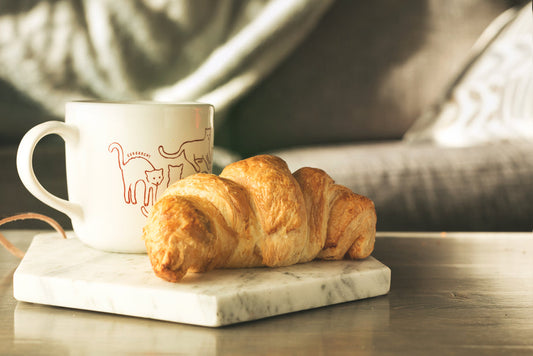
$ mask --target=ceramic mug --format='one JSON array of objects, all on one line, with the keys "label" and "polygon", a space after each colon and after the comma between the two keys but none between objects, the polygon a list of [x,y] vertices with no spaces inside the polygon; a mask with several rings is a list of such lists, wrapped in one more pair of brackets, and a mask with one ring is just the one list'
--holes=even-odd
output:
[{"label": "ceramic mug", "polygon": [[[210,173],[212,166],[214,109],[212,105],[199,103],[113,102],[76,101],[66,104],[65,122],[57,121],[44,122],[28,131],[20,143],[17,155],[17,167],[20,178],[29,192],[46,204],[68,215],[71,220],[75,234],[83,243],[98,249],[112,252],[147,253],[141,235],[142,229],[150,209],[158,198],[171,183],[188,175],[201,172]],[[68,201],[51,194],[40,184],[34,173],[32,164],[34,148],[45,135],[58,134],[65,142]]]}]

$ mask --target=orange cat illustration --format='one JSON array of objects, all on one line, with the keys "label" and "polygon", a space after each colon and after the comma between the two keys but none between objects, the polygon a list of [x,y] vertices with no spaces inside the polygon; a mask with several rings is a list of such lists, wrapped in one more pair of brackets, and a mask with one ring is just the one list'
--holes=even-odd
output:
[{"label": "orange cat illustration", "polygon": [[178,165],[173,165],[169,164],[168,167],[168,175],[167,173],[168,178],[167,183],[167,187],[174,182],[183,178],[183,171],[184,165],[183,163]]},{"label": "orange cat illustration", "polygon": [[159,146],[159,152],[164,158],[175,159],[183,155],[183,157],[193,168],[196,173],[202,172],[203,173],[208,173],[211,166],[211,149],[206,150],[206,147],[210,147],[209,143],[211,139],[211,128],[206,128],[204,134],[203,138],[195,140],[186,141],[182,143],[177,151],[173,153],[166,152],[163,146]]},{"label": "orange cat illustration", "polygon": [[[157,191],[159,186],[163,182],[164,176],[163,169],[156,169],[148,159],[150,155],[143,152],[133,152],[128,154],[126,161],[122,146],[118,142],[114,142],[109,145],[109,152],[117,151],[118,165],[121,172],[123,187],[123,195],[125,203],[134,205],[139,203],[139,198],[142,198],[140,202],[141,206],[141,212],[147,217],[148,211],[147,207],[152,206],[157,198]],[[139,189],[142,189],[142,197],[138,197]]]}]

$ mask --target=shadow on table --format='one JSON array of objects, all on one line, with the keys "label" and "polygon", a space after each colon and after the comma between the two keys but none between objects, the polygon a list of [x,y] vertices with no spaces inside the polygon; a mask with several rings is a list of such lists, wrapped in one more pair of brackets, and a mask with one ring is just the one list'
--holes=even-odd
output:
[{"label": "shadow on table", "polygon": [[14,310],[14,328],[15,344],[33,344],[36,349],[44,350],[48,347],[58,350],[64,350],[68,354],[81,350],[85,353],[109,352],[160,353],[167,352],[209,355],[238,352],[240,354],[283,353],[296,350],[300,353],[324,354],[334,345],[339,349],[349,347],[353,350],[371,348],[375,331],[387,329],[389,322],[389,297],[383,296],[310,310],[219,328],[210,328],[145,319],[19,302]]}]

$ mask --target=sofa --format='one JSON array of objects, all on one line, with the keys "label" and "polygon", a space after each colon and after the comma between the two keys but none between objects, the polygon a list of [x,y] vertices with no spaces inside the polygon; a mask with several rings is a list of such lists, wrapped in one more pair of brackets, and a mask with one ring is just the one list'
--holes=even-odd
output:
[{"label": "sofa", "polygon": [[[135,62],[135,40],[123,48],[133,64],[120,72],[122,77],[90,81],[98,72],[81,75],[75,71],[76,54],[69,54],[68,66],[48,65],[46,61],[56,53],[28,42],[23,55],[14,41],[25,32],[5,31],[12,23],[52,31],[48,38],[55,39],[51,23],[69,23],[68,0],[42,5],[5,5],[0,12],[0,78],[0,217],[31,211],[54,217],[64,228],[70,228],[70,219],[43,204],[28,193],[18,178],[15,163],[17,147],[23,134],[38,122],[62,119],[62,103],[70,98],[175,100],[197,100],[215,103],[216,115],[214,170],[217,174],[227,162],[265,152],[282,157],[293,171],[303,166],[321,167],[339,183],[372,199],[377,207],[378,231],[531,231],[533,227],[533,121],[530,59],[524,62],[522,57],[531,55],[531,44],[522,39],[531,28],[531,2],[518,0],[450,0],[302,1],[292,0],[281,5],[275,1],[225,2],[227,9],[196,9],[207,2],[182,3],[188,17],[202,24],[201,10],[210,14],[209,22],[225,16],[226,24],[244,22],[255,25],[228,29],[217,44],[206,44],[190,33],[202,33],[203,26],[184,26],[190,36],[161,37],[164,21],[157,21],[164,10],[151,8],[154,16],[139,22],[157,36],[150,48],[163,48],[161,58]],[[36,174],[48,191],[66,198],[63,143],[58,137],[47,137],[38,145],[34,161]],[[166,82],[164,58],[187,56],[178,70],[167,70],[178,84]],[[103,9],[78,9],[89,20],[101,17],[117,20],[117,26],[125,25]],[[11,223],[6,228],[43,228],[42,222]],[[192,46],[205,56],[197,59],[187,51]],[[132,82],[122,92],[118,84],[125,77]],[[92,38],[94,55],[100,49],[97,38]],[[216,82],[216,88],[206,92],[203,87]],[[293,8],[285,14],[282,10],[289,2]],[[261,38],[263,28],[271,30]],[[14,52],[11,58],[1,53]],[[252,23],[259,16],[263,22]],[[257,35],[245,37],[252,31]]]}]

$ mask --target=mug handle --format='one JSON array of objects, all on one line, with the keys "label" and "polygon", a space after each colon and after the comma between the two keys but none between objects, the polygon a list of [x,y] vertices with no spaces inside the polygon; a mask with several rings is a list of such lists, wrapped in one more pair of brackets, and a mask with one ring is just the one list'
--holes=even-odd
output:
[{"label": "mug handle", "polygon": [[60,198],[50,193],[41,185],[36,176],[33,169],[33,152],[38,142],[45,136],[51,134],[57,134],[65,141],[74,142],[78,140],[78,132],[76,128],[59,121],[49,121],[40,124],[32,128],[25,134],[20,143],[18,149],[16,163],[19,176],[22,182],[29,192],[44,203],[57,210],[66,214],[73,220],[81,220],[83,216],[81,205]]}]

